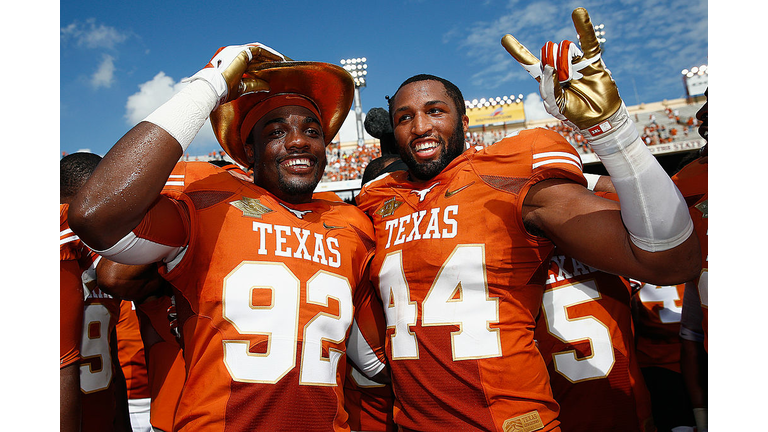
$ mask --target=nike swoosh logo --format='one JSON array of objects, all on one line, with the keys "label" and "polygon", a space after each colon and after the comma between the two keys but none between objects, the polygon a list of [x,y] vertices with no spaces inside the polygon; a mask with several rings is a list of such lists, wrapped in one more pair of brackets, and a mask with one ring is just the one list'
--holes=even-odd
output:
[{"label": "nike swoosh logo", "polygon": [[327,225],[324,221],[323,224],[324,228],[328,230],[337,229],[345,228],[345,226],[336,226],[330,225],[332,226]]},{"label": "nike swoosh logo", "polygon": [[456,194],[474,184],[474,181],[457,189],[453,191],[450,191],[446,190],[445,194],[445,198],[448,198]]}]

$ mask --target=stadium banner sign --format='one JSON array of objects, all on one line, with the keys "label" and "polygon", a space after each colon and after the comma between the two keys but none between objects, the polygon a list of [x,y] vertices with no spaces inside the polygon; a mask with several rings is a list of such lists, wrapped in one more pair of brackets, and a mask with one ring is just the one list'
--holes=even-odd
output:
[{"label": "stadium banner sign", "polygon": [[521,103],[508,104],[467,109],[466,113],[469,118],[469,126],[489,125],[504,123],[513,123],[525,121],[525,115],[522,102]]}]

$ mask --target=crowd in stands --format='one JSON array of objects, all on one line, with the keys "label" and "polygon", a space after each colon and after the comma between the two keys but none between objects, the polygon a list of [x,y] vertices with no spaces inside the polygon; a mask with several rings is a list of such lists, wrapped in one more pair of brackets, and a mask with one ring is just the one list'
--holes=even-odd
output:
[{"label": "crowd in stands", "polygon": [[[678,109],[665,108],[667,109],[650,113],[646,122],[642,122],[639,115],[635,114],[634,120],[646,145],[654,145],[671,142],[678,140],[698,137],[696,130],[699,125],[699,121],[695,119],[693,113],[683,113]],[[358,146],[354,151],[342,150],[336,144],[332,144],[327,147],[328,164],[321,181],[340,181],[360,179],[365,168],[371,160],[381,155],[379,145],[370,145]],[[593,153],[584,140],[583,136],[564,123],[559,123],[545,126],[546,128],[557,132],[565,138],[581,154]],[[502,139],[504,134],[501,130],[484,133],[470,132],[465,143],[467,148],[479,145],[485,147]],[[210,152],[205,158],[194,160],[212,160],[223,159],[225,154],[222,150]],[[187,153],[186,160],[191,160]]]},{"label": "crowd in stands", "polygon": [[340,181],[360,179],[365,168],[371,160],[381,155],[380,149],[378,145],[358,145],[354,151],[342,151],[336,146],[332,144],[326,150],[328,162],[322,181]]}]

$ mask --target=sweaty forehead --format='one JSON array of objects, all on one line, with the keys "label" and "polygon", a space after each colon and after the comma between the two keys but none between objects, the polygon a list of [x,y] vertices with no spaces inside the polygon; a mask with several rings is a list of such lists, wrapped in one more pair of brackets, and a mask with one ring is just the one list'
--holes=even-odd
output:
[{"label": "sweaty forehead", "polygon": [[431,105],[439,103],[451,103],[451,99],[448,94],[444,86],[441,82],[432,80],[422,80],[403,85],[397,92],[394,99],[393,107],[395,111],[401,110],[414,105]]}]

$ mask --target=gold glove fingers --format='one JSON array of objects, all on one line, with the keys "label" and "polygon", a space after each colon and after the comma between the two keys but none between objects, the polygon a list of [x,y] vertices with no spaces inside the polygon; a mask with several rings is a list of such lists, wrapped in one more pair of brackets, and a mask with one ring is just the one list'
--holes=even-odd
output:
[{"label": "gold glove fingers", "polygon": [[[581,50],[574,42],[562,41],[559,45],[549,41],[541,49],[541,62],[512,36],[508,34],[502,38],[502,45],[529,73],[541,83],[540,90],[543,100],[551,102],[547,105],[548,112],[559,119],[563,117],[583,132],[587,139],[593,137],[588,132],[593,126],[603,123],[613,115],[622,105],[615,83],[601,60],[601,51],[592,23],[585,8],[577,8],[572,14],[573,23],[580,38]],[[555,74],[554,79],[547,79],[545,84],[541,79],[545,66],[552,66],[546,69],[546,73]],[[537,73],[530,70],[535,67],[539,69]]]},{"label": "gold glove fingers", "polygon": [[542,71],[541,70],[541,63],[529,50],[510,34],[506,34],[502,39],[501,42],[503,46],[508,52],[532,77],[538,81],[540,81]]}]

